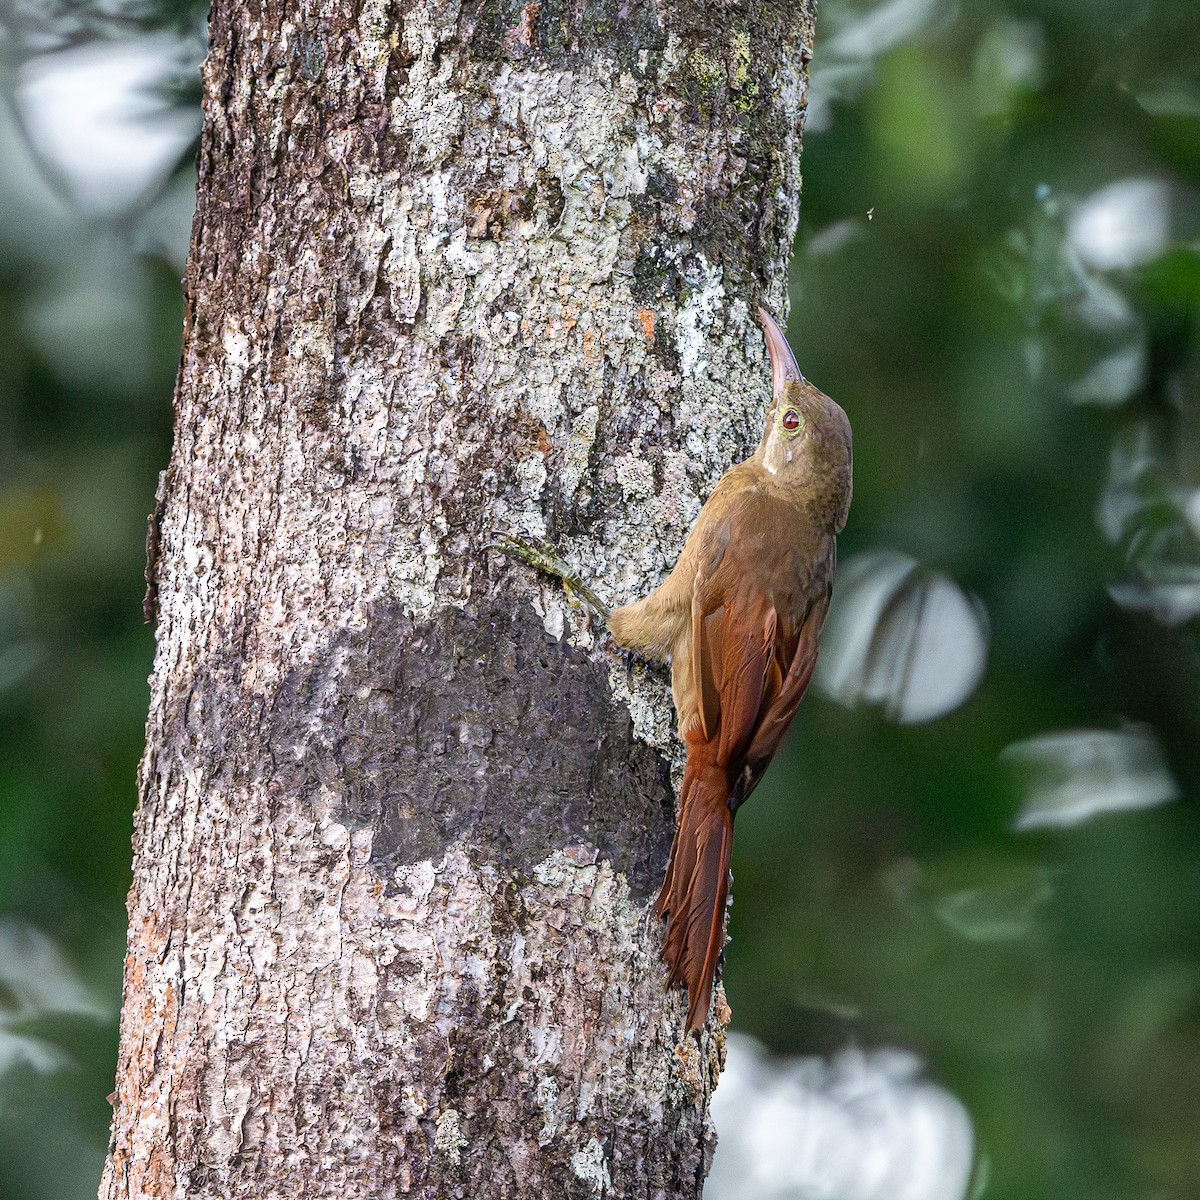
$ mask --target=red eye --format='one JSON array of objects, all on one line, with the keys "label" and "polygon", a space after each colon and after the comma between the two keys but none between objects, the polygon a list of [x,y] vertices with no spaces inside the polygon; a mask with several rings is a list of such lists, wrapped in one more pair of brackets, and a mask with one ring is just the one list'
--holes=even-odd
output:
[{"label": "red eye", "polygon": [[799,428],[801,422],[800,415],[794,410],[789,409],[785,413],[782,419],[782,424],[785,429],[789,431],[794,431]]}]

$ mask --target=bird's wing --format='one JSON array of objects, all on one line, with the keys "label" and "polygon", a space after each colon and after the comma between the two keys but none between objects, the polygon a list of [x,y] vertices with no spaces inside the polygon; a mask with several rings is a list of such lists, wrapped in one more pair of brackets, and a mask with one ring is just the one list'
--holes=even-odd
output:
[{"label": "bird's wing", "polygon": [[780,589],[754,586],[763,579],[762,564],[744,563],[729,549],[709,573],[698,573],[693,597],[690,669],[704,740],[715,741],[715,761],[730,770],[732,777],[742,774],[738,803],[754,788],[779,745],[809,684],[816,660],[818,641],[828,608],[830,571],[818,572],[812,581],[801,581],[780,600]]},{"label": "bird's wing", "polygon": [[746,799],[757,785],[779,746],[807,689],[817,660],[818,642],[828,609],[830,590],[827,586],[809,607],[804,615],[788,669],[777,688],[764,705],[753,737],[747,749],[742,784],[736,800],[739,804]]},{"label": "bird's wing", "polygon": [[714,574],[698,577],[693,597],[691,667],[702,733],[708,742],[715,741],[715,763],[738,768],[755,733],[769,682],[774,682],[773,664],[779,619],[770,598],[752,587],[747,574],[733,556],[726,554]]}]

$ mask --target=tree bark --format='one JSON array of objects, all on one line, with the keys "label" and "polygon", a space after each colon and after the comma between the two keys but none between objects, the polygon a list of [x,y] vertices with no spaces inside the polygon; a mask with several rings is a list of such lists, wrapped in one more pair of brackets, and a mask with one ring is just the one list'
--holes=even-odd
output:
[{"label": "tree bark", "polygon": [[784,0],[671,5],[663,0],[326,0],[292,5],[215,0],[204,80],[204,127],[173,458],[164,478],[150,576],[160,621],[138,815],[118,1083],[103,1197],[698,1197],[711,1150],[706,1104],[723,1056],[722,1018],[699,1044],[681,1037],[686,998],[663,993],[659,928],[648,912],[672,834],[674,736],[666,676],[625,662],[556,588],[486,549],[494,528],[549,536],[612,601],[643,595],[673,562],[704,495],[757,438],[769,380],[754,305],[781,309],[797,216],[798,160],[813,7]]}]

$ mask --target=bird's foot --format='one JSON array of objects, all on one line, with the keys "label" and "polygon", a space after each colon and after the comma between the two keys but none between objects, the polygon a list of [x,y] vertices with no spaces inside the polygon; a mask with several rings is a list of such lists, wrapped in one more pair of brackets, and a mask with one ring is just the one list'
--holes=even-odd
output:
[{"label": "bird's foot", "polygon": [[548,542],[538,538],[523,538],[496,531],[487,547],[524,563],[545,574],[558,579],[562,584],[569,603],[574,607],[585,604],[604,621],[609,617],[609,609],[582,580],[579,575],[558,553]]}]

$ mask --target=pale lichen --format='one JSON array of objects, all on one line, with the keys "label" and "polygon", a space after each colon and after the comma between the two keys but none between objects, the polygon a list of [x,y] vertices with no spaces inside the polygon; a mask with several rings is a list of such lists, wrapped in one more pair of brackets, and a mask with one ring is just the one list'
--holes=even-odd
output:
[{"label": "pale lichen", "polygon": [[460,1114],[456,1109],[450,1108],[440,1113],[436,1121],[434,1143],[435,1149],[453,1164],[458,1165],[461,1160],[463,1148],[467,1146],[468,1142],[461,1129]]},{"label": "pale lichen", "polygon": [[251,361],[251,349],[249,340],[234,318],[228,316],[224,322],[222,342],[231,384],[235,388],[240,386]]},{"label": "pale lichen", "polygon": [[649,461],[635,454],[618,456],[615,462],[615,474],[625,499],[632,502],[645,501],[653,494],[655,484],[653,466]]},{"label": "pale lichen", "polygon": [[602,1146],[596,1138],[591,1138],[588,1143],[573,1155],[571,1159],[572,1173],[591,1190],[591,1194],[598,1197],[610,1195],[612,1187],[612,1182],[607,1159]]},{"label": "pale lichen", "polygon": [[596,438],[600,416],[599,405],[593,404],[584,409],[576,418],[566,445],[560,479],[560,484],[564,497],[569,501],[573,501],[580,484],[585,477],[589,466],[589,460]]}]

